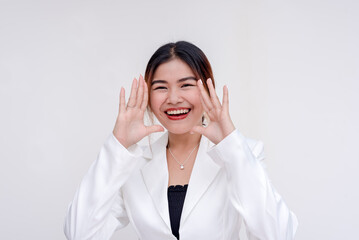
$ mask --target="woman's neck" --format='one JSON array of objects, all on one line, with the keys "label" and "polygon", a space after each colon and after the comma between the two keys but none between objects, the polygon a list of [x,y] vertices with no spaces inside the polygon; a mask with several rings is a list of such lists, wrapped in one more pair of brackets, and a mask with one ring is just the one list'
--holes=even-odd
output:
[{"label": "woman's neck", "polygon": [[178,151],[185,151],[189,149],[192,149],[198,145],[201,139],[201,137],[202,135],[198,133],[190,134],[189,132],[184,134],[176,134],[169,132],[168,139],[168,145],[172,150],[176,149]]}]

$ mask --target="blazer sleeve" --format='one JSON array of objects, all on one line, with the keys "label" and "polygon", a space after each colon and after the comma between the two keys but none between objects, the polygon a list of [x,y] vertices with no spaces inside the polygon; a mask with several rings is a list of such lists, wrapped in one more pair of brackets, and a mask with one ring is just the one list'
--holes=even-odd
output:
[{"label": "blazer sleeve", "polygon": [[211,148],[208,153],[215,161],[221,162],[225,169],[229,185],[229,194],[231,203],[243,218],[246,226],[248,238],[251,240],[289,240],[293,239],[298,225],[297,219],[271,184],[261,163],[264,158],[263,149],[263,143],[259,140],[251,150],[247,143],[246,138],[236,129],[219,143]]},{"label": "blazer sleeve", "polygon": [[140,146],[136,144],[127,149],[119,143],[112,133],[101,149],[96,161],[93,162],[78,188],[73,200],[69,205],[64,224],[64,232],[68,240],[106,240],[110,238],[115,230],[125,227],[129,222],[124,205],[121,193],[121,187],[129,177],[136,165],[138,157],[142,156],[142,150]]}]

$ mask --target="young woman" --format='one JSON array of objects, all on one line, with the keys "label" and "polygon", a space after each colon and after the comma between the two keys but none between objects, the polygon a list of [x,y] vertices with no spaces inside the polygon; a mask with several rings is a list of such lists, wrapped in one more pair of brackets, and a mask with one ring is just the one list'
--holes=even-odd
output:
[{"label": "young woman", "polygon": [[[232,240],[239,239],[239,232],[243,221],[249,239],[274,240],[293,239],[297,226],[297,219],[270,183],[261,164],[263,157],[263,146],[262,142],[246,138],[236,129],[231,120],[229,112],[228,89],[224,86],[222,104],[216,95],[211,66],[203,52],[191,43],[182,41],[167,44],[159,48],[150,59],[145,74],[145,79],[141,76],[133,81],[129,101],[125,104],[125,90],[121,87],[119,112],[114,129],[101,150],[97,159],[92,165],[83,179],[69,208],[64,227],[67,238],[74,240],[94,239],[103,240],[110,239],[114,231],[124,227],[130,222],[141,240]],[[164,131],[168,129],[158,140],[148,146],[141,146],[136,143],[152,133]],[[157,118],[162,125],[144,126],[144,116],[146,109]]]}]

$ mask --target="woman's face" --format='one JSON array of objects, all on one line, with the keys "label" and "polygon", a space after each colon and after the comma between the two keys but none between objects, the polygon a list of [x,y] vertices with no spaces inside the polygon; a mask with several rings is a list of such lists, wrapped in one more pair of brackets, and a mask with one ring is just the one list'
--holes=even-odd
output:
[{"label": "woman's face", "polygon": [[152,111],[160,122],[170,133],[181,134],[189,132],[194,125],[202,125],[202,119],[203,109],[200,97],[200,93],[197,84],[197,80],[194,73],[186,63],[179,59],[174,59],[160,65],[155,72],[151,85],[150,106]]}]

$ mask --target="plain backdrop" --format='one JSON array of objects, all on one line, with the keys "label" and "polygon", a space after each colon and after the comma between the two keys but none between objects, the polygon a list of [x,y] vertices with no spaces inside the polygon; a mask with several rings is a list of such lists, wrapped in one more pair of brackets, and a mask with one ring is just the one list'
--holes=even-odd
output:
[{"label": "plain backdrop", "polygon": [[[119,92],[122,85],[129,92],[131,80],[144,72],[148,59],[158,47],[170,41],[187,40],[199,46],[207,55],[212,64],[217,85],[217,92],[221,100],[223,84],[229,85],[231,116],[237,128],[248,137],[261,140],[265,143],[266,161],[269,178],[300,221],[296,240],[318,240],[357,239],[359,226],[358,155],[359,115],[358,110],[359,68],[359,6],[358,1],[309,0],[285,1],[245,0],[239,1],[187,0],[179,1],[163,0],[141,1],[86,1],[60,0],[52,1],[0,0],[0,237],[8,240],[43,239],[64,240],[63,223],[67,208],[82,178],[97,155],[104,141],[111,132],[117,115]],[[130,225],[117,233],[111,239],[138,239]]]}]

